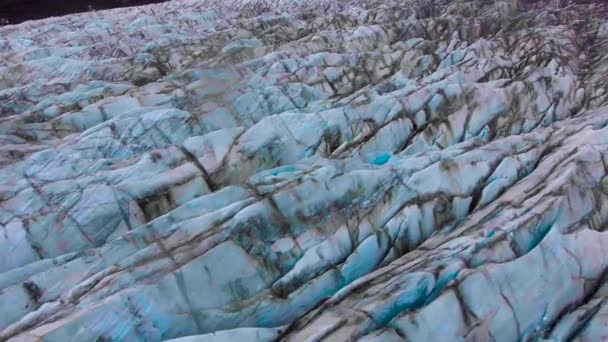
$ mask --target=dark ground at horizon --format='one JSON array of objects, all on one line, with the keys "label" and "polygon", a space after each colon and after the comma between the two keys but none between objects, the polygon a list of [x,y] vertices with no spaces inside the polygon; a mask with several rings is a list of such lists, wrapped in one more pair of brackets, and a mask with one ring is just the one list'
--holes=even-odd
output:
[{"label": "dark ground at horizon", "polygon": [[167,0],[79,0],[0,0],[0,25],[5,24],[17,24],[24,21],[64,15],[73,13],[86,12],[91,9],[98,10],[122,7],[143,5],[153,3],[159,3]]},{"label": "dark ground at horizon", "polygon": [[[169,0],[0,0],[0,26],[8,24],[17,24],[29,20],[33,20],[82,12],[86,12],[92,9],[98,10],[141,5],[164,2]],[[608,2],[608,0],[553,0],[565,4],[571,1],[575,3]],[[527,5],[532,4],[543,0],[517,0],[520,4]]]}]

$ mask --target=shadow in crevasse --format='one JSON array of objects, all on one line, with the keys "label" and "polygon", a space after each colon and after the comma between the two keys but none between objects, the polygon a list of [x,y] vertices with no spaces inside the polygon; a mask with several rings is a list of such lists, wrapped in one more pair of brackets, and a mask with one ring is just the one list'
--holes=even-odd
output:
[{"label": "shadow in crevasse", "polygon": [[64,15],[74,13],[84,12],[92,10],[100,10],[121,7],[136,6],[154,3],[159,3],[167,0],[88,0],[63,0],[59,1],[55,0],[0,0],[0,25],[13,24],[17,24],[24,21]]}]

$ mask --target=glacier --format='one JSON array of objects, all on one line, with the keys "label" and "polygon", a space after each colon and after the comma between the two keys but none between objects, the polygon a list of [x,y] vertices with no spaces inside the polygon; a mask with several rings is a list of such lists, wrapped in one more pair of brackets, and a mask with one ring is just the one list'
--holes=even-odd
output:
[{"label": "glacier", "polygon": [[608,340],[608,4],[598,1],[400,0],[173,0],[164,3],[75,14],[0,27],[0,341],[414,341]]}]

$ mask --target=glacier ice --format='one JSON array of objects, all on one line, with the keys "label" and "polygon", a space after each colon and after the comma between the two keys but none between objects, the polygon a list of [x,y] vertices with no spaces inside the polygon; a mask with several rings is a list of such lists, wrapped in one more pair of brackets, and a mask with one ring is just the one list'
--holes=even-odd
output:
[{"label": "glacier ice", "polygon": [[0,341],[307,341],[602,340],[608,338],[608,168],[608,5],[595,1],[410,0],[216,1],[174,0],[159,4],[84,13],[0,27]]}]

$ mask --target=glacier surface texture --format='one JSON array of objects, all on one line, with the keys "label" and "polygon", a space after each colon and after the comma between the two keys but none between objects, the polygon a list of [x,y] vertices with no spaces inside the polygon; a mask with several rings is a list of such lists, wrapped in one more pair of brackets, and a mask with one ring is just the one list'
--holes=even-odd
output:
[{"label": "glacier surface texture", "polygon": [[608,5],[603,1],[385,0],[175,0],[160,4],[83,13],[0,27],[0,341],[98,342],[123,341],[473,341],[608,341]]}]

